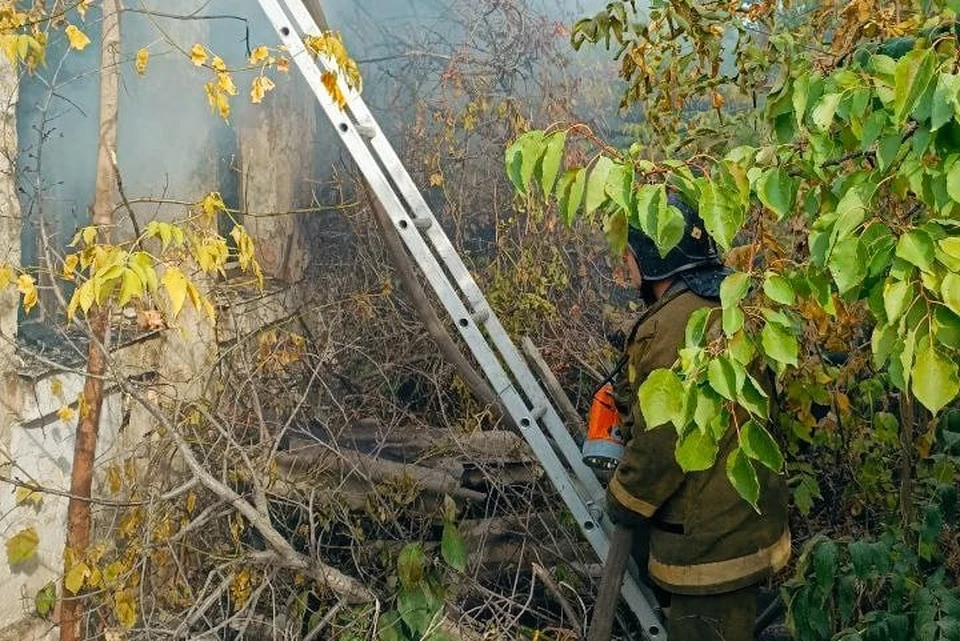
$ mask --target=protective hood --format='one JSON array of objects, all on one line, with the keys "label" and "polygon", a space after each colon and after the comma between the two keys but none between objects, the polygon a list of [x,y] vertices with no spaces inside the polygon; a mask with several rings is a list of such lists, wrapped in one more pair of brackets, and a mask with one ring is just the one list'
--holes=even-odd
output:
[{"label": "protective hood", "polygon": [[679,275],[691,291],[704,298],[719,300],[720,294],[720,286],[722,282],[733,270],[725,266],[717,264],[718,265],[709,265],[699,269],[682,272]]}]

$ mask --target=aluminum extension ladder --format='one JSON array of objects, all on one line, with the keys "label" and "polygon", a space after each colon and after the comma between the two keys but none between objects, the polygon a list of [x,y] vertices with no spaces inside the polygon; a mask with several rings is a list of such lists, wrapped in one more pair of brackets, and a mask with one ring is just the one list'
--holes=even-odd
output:
[{"label": "aluminum extension ladder", "polygon": [[[302,0],[258,0],[283,44],[386,212],[410,253],[454,323],[487,378],[601,561],[607,558],[611,525],[603,516],[605,492],[591,469],[581,461],[581,452],[551,402],[512,341],[430,209],[425,200],[359,94],[348,87],[339,72],[340,89],[347,101],[345,110],[336,105],[321,81],[322,70],[339,71],[336,61],[322,55],[316,62],[304,43],[305,37],[321,35],[321,30]],[[648,590],[628,571],[620,593],[637,618],[648,641],[666,641],[666,633],[655,601]]]}]

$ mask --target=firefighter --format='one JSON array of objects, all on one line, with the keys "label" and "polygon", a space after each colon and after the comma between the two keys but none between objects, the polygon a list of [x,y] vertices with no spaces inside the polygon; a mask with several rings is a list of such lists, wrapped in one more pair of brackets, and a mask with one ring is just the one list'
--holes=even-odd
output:
[{"label": "firefighter", "polygon": [[[737,443],[733,429],[721,441],[716,466],[706,471],[685,474],[675,461],[676,429],[670,423],[647,431],[636,399],[639,386],[654,369],[672,367],[683,344],[688,317],[697,309],[719,307],[719,285],[729,272],[722,264],[714,241],[708,236],[699,214],[671,192],[669,200],[685,217],[685,233],[680,243],[663,258],[652,240],[631,226],[625,259],[630,278],[649,305],[631,332],[624,351],[627,363],[613,393],[625,441],[623,456],[607,488],[607,510],[613,522],[635,529],[634,558],[665,603],[670,641],[752,641],[760,584],[786,565],[792,551],[787,521],[788,497],[784,478],[762,466],[756,466],[761,488],[758,513],[740,497],[726,476],[725,460]],[[772,384],[772,378],[754,376],[764,384]]]}]

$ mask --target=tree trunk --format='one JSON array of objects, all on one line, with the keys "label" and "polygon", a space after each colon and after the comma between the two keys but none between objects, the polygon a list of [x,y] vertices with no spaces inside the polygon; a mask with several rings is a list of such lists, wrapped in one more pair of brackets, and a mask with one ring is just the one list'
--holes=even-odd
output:
[{"label": "tree trunk", "polygon": [[[90,501],[104,388],[108,344],[110,337],[110,304],[105,303],[94,308],[89,318],[90,340],[88,348],[87,378],[84,387],[73,461],[66,536],[64,574],[69,571],[71,563],[82,559],[90,545],[91,531]],[[116,179],[113,159],[117,146],[120,26],[120,0],[106,0],[103,4],[102,38],[101,47],[100,132],[94,200],[91,208],[92,224],[99,228],[99,242],[110,242],[115,197]],[[60,641],[79,641],[84,635],[84,605],[81,595],[70,594],[64,582],[62,594]]]}]

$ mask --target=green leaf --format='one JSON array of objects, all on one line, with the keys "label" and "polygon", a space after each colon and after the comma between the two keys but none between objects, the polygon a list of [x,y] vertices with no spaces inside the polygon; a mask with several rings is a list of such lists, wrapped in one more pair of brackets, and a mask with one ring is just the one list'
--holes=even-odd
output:
[{"label": "green leaf", "polygon": [[547,139],[544,152],[541,163],[541,185],[545,198],[550,196],[553,190],[561,166],[567,135],[566,131],[559,131],[550,135]]},{"label": "green leaf", "polygon": [[434,599],[430,598],[422,586],[417,588],[401,590],[397,600],[397,606],[400,616],[405,624],[411,629],[418,639],[427,631],[438,609]]},{"label": "green leaf", "polygon": [[960,76],[953,74],[939,74],[933,100],[931,118],[931,130],[935,131],[954,118],[957,107],[958,90],[960,92]]},{"label": "green leaf", "polygon": [[859,237],[850,236],[842,239],[837,243],[829,259],[828,266],[841,295],[845,294],[860,285],[866,275],[866,258]]},{"label": "green leaf", "polygon": [[893,324],[906,311],[907,307],[912,301],[915,294],[912,283],[904,281],[893,281],[885,284],[883,293],[884,309],[889,324]]},{"label": "green leaf", "polygon": [[745,316],[743,311],[738,307],[730,307],[722,310],[722,325],[724,333],[729,337],[741,330],[745,321]]},{"label": "green leaf", "polygon": [[705,307],[696,310],[689,315],[685,331],[685,345],[688,347],[697,347],[702,345],[705,337],[709,317],[712,311],[710,308]]},{"label": "green leaf", "polygon": [[673,371],[666,369],[659,369],[652,372],[640,386],[638,392],[638,397],[642,413],[648,430],[682,417],[683,407],[684,389],[678,377]]},{"label": "green leaf", "polygon": [[400,614],[395,610],[391,610],[386,612],[380,617],[378,625],[378,635],[379,641],[406,641],[406,636],[403,632],[402,627],[402,620]]},{"label": "green leaf", "polygon": [[764,351],[768,356],[778,362],[796,366],[798,362],[798,342],[796,337],[780,324],[767,322],[761,332],[761,344]]},{"label": "green leaf", "polygon": [[944,278],[941,284],[941,294],[944,302],[948,308],[956,314],[960,316],[960,275],[953,273],[949,273]]},{"label": "green leaf", "polygon": [[449,521],[444,523],[441,541],[441,554],[445,562],[451,567],[459,572],[466,571],[467,553],[465,547],[465,543],[459,531],[455,525]]},{"label": "green leaf", "polygon": [[569,170],[565,173],[558,186],[558,189],[563,188],[559,195],[559,206],[565,222],[570,227],[582,202],[586,180],[586,170],[582,168]]},{"label": "green leaf", "polygon": [[55,583],[50,582],[37,592],[35,596],[35,608],[36,612],[39,616],[44,618],[52,613],[57,601],[57,589]]},{"label": "green leaf", "polygon": [[586,182],[586,187],[584,203],[584,213],[588,216],[605,202],[607,198],[606,193],[606,187],[608,178],[610,171],[613,166],[613,161],[609,158],[605,156],[600,156],[590,171],[589,176]]},{"label": "green leaf", "polygon": [[710,361],[708,365],[708,381],[713,390],[728,400],[732,401],[736,399],[737,394],[739,387],[734,369],[732,363],[726,358],[722,356]]},{"label": "green leaf", "polygon": [[763,288],[765,295],[773,301],[786,305],[793,305],[795,301],[795,292],[787,279],[777,273],[771,272],[766,272]]},{"label": "green leaf", "polygon": [[874,363],[877,368],[881,367],[889,357],[891,353],[897,337],[896,328],[890,325],[877,325],[872,332],[871,341],[871,346],[874,359]]},{"label": "green leaf", "polygon": [[625,210],[631,210],[631,202],[633,198],[634,170],[633,166],[620,163],[615,163],[609,172],[605,190],[607,195],[620,207]]},{"label": "green leaf", "polygon": [[720,414],[723,400],[707,387],[700,387],[696,396],[696,406],[694,412],[694,421],[698,428],[705,431],[711,421]]},{"label": "green leaf", "polygon": [[686,229],[686,222],[680,210],[673,205],[669,205],[665,209],[661,211],[657,221],[657,232],[654,239],[660,253],[661,257],[665,257],[671,250],[679,244],[682,239]]},{"label": "green leaf", "polygon": [[761,425],[752,420],[748,421],[740,427],[739,443],[744,452],[752,459],[756,460],[775,472],[780,472],[784,465],[784,458],[777,443],[766,429]]},{"label": "green leaf", "polygon": [[636,207],[637,221],[641,230],[654,241],[662,258],[679,243],[683,236],[686,227],[684,218],[677,208],[669,204],[665,184],[658,185],[646,185],[637,190]]},{"label": "green leaf", "polygon": [[708,179],[702,179],[697,182],[702,196],[699,204],[701,217],[708,233],[723,249],[729,250],[734,239],[745,221],[745,211],[738,201],[738,195],[731,190]]},{"label": "green leaf", "polygon": [[811,75],[808,73],[800,76],[795,79],[793,87],[792,102],[797,126],[802,127],[809,99],[809,93],[811,81]]},{"label": "green leaf", "polygon": [[807,516],[812,508],[814,498],[822,498],[819,485],[814,477],[805,474],[802,475],[799,483],[794,490],[794,501],[802,516]]},{"label": "green leaf", "polygon": [[895,255],[903,259],[925,271],[930,271],[935,257],[935,248],[932,240],[926,232],[915,229],[902,235],[897,244]]},{"label": "green leaf", "polygon": [[812,552],[812,560],[817,586],[822,594],[829,594],[832,590],[836,576],[838,555],[838,550],[836,544],[829,540],[823,540],[815,546]]},{"label": "green leaf", "polygon": [[936,72],[936,58],[930,49],[920,49],[912,51],[904,56],[897,62],[894,74],[894,112],[898,124],[903,125],[916,107],[920,99],[926,91]]},{"label": "green leaf", "polygon": [[733,272],[724,278],[720,286],[720,298],[722,307],[725,309],[738,305],[746,295],[748,291],[750,282],[750,278],[749,274],[742,272]]},{"label": "green leaf", "polygon": [[812,112],[812,120],[815,126],[822,131],[828,129],[832,122],[841,98],[841,94],[837,93],[830,93],[821,97],[819,102]]},{"label": "green leaf", "polygon": [[867,209],[867,205],[875,189],[874,185],[859,185],[847,190],[838,203],[836,211],[837,219],[833,234],[834,240],[845,238],[853,231],[863,223]]},{"label": "green leaf", "polygon": [[728,455],[726,463],[726,472],[728,478],[740,496],[756,509],[760,490],[758,478],[755,469],[747,456],[741,448],[737,447]]},{"label": "green leaf", "polygon": [[791,177],[786,171],[778,168],[767,170],[760,178],[757,191],[758,197],[765,206],[776,214],[778,220],[782,219],[794,209],[799,184],[799,180]]},{"label": "green leaf", "polygon": [[15,566],[30,560],[35,556],[37,548],[39,544],[39,537],[33,526],[22,530],[6,541],[7,560],[10,566]]},{"label": "green leaf", "polygon": [[719,446],[711,431],[707,430],[694,429],[677,441],[675,453],[676,460],[684,472],[695,472],[709,469],[714,465],[719,450]]},{"label": "green leaf", "polygon": [[405,546],[401,551],[398,557],[397,564],[398,573],[401,584],[406,590],[412,590],[422,581],[425,561],[425,556],[422,548],[419,544],[411,543]]},{"label": "green leaf", "polygon": [[960,378],[958,378],[958,366],[956,362],[936,349],[928,342],[917,356],[912,373],[912,390],[917,399],[929,410],[935,414],[955,398],[960,390]]}]

